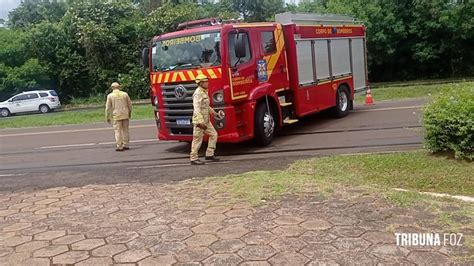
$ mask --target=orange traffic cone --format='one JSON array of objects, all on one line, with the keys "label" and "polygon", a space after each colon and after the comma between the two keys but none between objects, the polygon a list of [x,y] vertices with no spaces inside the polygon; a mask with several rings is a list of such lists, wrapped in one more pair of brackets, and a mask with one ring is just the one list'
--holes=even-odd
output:
[{"label": "orange traffic cone", "polygon": [[365,105],[370,105],[374,104],[373,99],[371,94],[371,90],[370,87],[368,87],[366,93]]}]

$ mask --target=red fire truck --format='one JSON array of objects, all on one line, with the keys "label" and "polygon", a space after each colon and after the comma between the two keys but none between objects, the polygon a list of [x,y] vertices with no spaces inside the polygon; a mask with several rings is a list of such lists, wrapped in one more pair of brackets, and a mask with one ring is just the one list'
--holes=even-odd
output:
[{"label": "red fire truck", "polygon": [[149,66],[151,83],[150,96],[154,106],[159,140],[191,141],[193,129],[192,120],[192,95],[197,86],[193,80],[199,73],[209,77],[209,94],[213,108],[221,114],[221,119],[214,118],[213,123],[218,133],[218,142],[240,142],[254,138],[261,146],[270,144],[277,129],[286,124],[297,122],[298,118],[330,108],[336,117],[346,117],[353,105],[354,92],[366,89],[368,83],[367,79],[365,33],[365,27],[345,16],[305,14],[288,12],[276,15],[276,22],[249,23],[229,22],[222,23],[219,19],[206,19],[179,24],[177,31],[154,37],[149,48],[144,48],[143,55],[144,66]]}]

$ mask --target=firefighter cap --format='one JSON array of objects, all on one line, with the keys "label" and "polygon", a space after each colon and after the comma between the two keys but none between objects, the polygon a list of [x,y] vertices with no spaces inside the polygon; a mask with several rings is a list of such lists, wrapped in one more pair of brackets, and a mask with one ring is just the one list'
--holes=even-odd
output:
[{"label": "firefighter cap", "polygon": [[111,84],[111,88],[120,88],[121,86],[118,82],[114,82]]},{"label": "firefighter cap", "polygon": [[195,82],[199,84],[200,82],[204,81],[208,81],[208,77],[206,75],[202,74],[198,74],[195,79]]}]

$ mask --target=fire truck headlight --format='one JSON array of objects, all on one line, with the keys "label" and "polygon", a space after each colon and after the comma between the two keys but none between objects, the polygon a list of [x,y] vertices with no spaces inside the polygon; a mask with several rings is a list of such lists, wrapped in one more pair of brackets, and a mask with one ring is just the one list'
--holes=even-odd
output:
[{"label": "fire truck headlight", "polygon": [[222,121],[218,121],[216,124],[216,128],[219,129],[223,129],[224,127],[224,123]]},{"label": "fire truck headlight", "polygon": [[225,117],[225,111],[223,110],[219,110],[217,113],[220,120],[224,119]]},{"label": "fire truck headlight", "polygon": [[158,97],[157,96],[153,96],[153,105],[157,107],[158,107]]},{"label": "fire truck headlight", "polygon": [[223,103],[224,99],[223,91],[221,90],[218,91],[213,94],[213,99],[215,104],[219,104]]}]

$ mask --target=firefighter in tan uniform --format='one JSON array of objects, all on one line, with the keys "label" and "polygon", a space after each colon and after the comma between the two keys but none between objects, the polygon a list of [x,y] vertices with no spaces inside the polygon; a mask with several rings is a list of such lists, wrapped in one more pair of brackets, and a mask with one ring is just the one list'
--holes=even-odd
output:
[{"label": "firefighter in tan uniform", "polygon": [[116,144],[116,151],[121,151],[129,149],[129,120],[131,116],[132,110],[132,105],[131,100],[129,96],[126,92],[121,91],[121,87],[119,83],[115,82],[110,85],[113,91],[107,95],[106,110],[105,108],[106,121],[110,124],[113,120],[113,126],[115,134]]},{"label": "firefighter in tan uniform", "polygon": [[215,116],[219,115],[211,108],[208,93],[208,79],[204,74],[199,74],[194,81],[198,84],[198,86],[193,95],[193,108],[194,108],[192,120],[194,126],[193,131],[193,139],[191,147],[190,159],[192,165],[201,165],[205,162],[199,161],[198,152],[200,148],[205,134],[209,136],[208,145],[205,156],[205,160],[216,162],[220,160],[214,156],[218,134],[210,121],[210,116],[211,112]]}]

